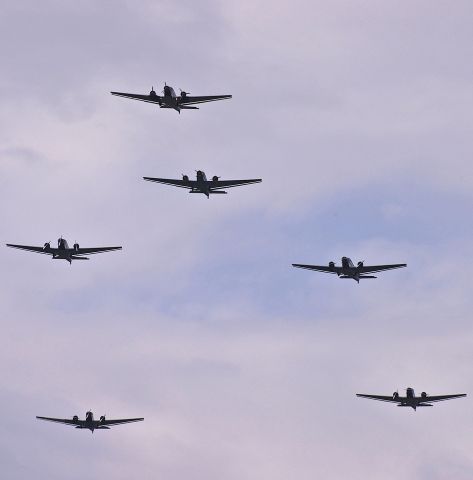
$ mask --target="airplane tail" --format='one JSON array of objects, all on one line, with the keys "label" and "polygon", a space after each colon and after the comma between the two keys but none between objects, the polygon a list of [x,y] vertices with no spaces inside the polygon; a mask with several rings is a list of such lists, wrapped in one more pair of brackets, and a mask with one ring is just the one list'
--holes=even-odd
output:
[{"label": "airplane tail", "polygon": [[[365,275],[367,276],[359,276],[358,278],[359,280],[364,279],[371,279],[378,278],[375,276],[369,276]],[[339,278],[346,279],[355,279],[356,281],[356,278],[352,276],[342,275],[340,275]]]}]

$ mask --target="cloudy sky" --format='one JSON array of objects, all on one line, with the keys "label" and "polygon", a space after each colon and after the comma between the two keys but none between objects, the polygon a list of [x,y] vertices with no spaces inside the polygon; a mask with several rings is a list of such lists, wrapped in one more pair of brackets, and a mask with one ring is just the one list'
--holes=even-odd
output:
[{"label": "cloudy sky", "polygon": [[[0,7],[0,208],[3,242],[39,245],[63,236],[84,246],[123,245],[123,250],[72,264],[5,248],[1,248],[0,321],[2,344],[0,351],[0,461],[3,477],[13,480],[115,479],[209,480],[418,479],[473,478],[473,409],[470,398],[449,402],[416,412],[355,398],[356,392],[386,394],[412,386],[432,394],[473,392],[472,251],[473,166],[473,5],[471,1],[279,0],[129,1],[4,0]],[[153,85],[158,92],[165,82],[195,94],[232,94],[234,99],[204,106],[198,111],[175,112],[110,96],[110,90],[147,93]],[[229,195],[207,198],[143,181],[142,176],[178,177],[197,169],[226,178],[263,178],[263,183],[231,190]],[[291,263],[337,263],[343,255],[370,263],[407,262],[408,269],[385,273],[377,280],[358,284],[290,267]],[[69,417],[89,410],[112,417],[145,416],[144,422],[93,434],[34,420],[35,415]]]}]

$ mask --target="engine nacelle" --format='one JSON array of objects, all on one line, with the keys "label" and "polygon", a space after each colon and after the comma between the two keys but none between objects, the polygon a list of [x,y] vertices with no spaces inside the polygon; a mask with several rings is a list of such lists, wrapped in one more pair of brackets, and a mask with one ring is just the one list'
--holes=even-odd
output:
[{"label": "engine nacelle", "polygon": [[152,86],[152,90],[151,90],[149,95],[152,97],[156,97],[157,96],[156,92],[155,92],[153,87]]},{"label": "engine nacelle", "polygon": [[101,416],[100,418],[100,422],[103,423],[105,422],[105,416]]},{"label": "engine nacelle", "polygon": [[394,392],[392,396],[394,398],[392,399],[397,399],[399,397],[399,393],[398,392]]},{"label": "engine nacelle", "polygon": [[426,392],[422,392],[421,395],[422,398],[426,398],[427,397],[427,393]]},{"label": "engine nacelle", "polygon": [[182,179],[184,182],[188,182],[189,181],[189,177],[188,175],[184,175],[183,174]]},{"label": "engine nacelle", "polygon": [[79,245],[80,244],[76,243],[73,245],[73,249],[77,252],[79,249]]},{"label": "engine nacelle", "polygon": [[218,176],[213,176],[212,179],[213,182],[217,182],[219,178]]},{"label": "engine nacelle", "polygon": [[359,268],[363,267],[363,261],[359,261],[357,265],[358,265],[358,269]]},{"label": "engine nacelle", "polygon": [[334,270],[335,266],[335,262],[331,261],[328,265],[331,270]]},{"label": "engine nacelle", "polygon": [[43,250],[48,251],[50,248],[50,242],[46,242],[44,245],[44,246]]},{"label": "engine nacelle", "polygon": [[186,99],[187,96],[189,92],[181,91],[181,98],[182,100]]},{"label": "engine nacelle", "polygon": [[77,415],[74,415],[73,418],[73,422],[78,422],[79,419]]}]

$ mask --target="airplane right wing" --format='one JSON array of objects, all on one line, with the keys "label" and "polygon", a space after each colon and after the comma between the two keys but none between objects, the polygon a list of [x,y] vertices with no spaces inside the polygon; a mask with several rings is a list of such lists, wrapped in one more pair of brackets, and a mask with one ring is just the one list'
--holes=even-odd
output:
[{"label": "airplane right wing", "polygon": [[181,97],[179,103],[181,105],[190,105],[204,103],[221,100],[226,99],[231,99],[233,95],[224,95],[202,96],[190,96],[186,95],[186,96]]},{"label": "airplane right wing", "polygon": [[48,417],[36,416],[37,419],[54,422],[57,423],[61,423],[63,424],[77,426],[81,424],[80,420],[73,421],[75,420],[69,419],[62,419],[52,418]]},{"label": "airplane right wing", "polygon": [[29,251],[37,253],[46,254],[54,254],[57,249],[53,248],[49,248],[48,250],[45,250],[44,247],[30,246],[22,245],[10,244],[6,244],[6,246],[13,248]]},{"label": "airplane right wing", "polygon": [[230,188],[239,186],[252,184],[256,183],[260,183],[263,179],[249,179],[245,180],[223,180],[211,181],[209,185],[210,185],[211,189],[214,190],[225,188]]},{"label": "airplane right wing", "polygon": [[451,399],[466,397],[466,394],[453,394],[451,395],[429,396],[425,397],[426,398],[422,400],[429,403],[434,402],[443,401]]},{"label": "airplane right wing", "polygon": [[374,273],[393,269],[402,268],[407,266],[407,264],[390,264],[392,265],[387,265],[367,266],[363,266],[358,268],[358,272],[363,274],[366,273]]},{"label": "airplane right wing", "polygon": [[174,186],[182,188],[186,188],[191,189],[198,183],[194,180],[172,179],[148,177],[143,177],[144,180]]},{"label": "airplane right wing", "polygon": [[100,423],[100,425],[110,426],[123,424],[128,423],[136,422],[145,420],[143,419],[145,418],[133,418],[129,419],[124,419],[110,420],[106,420]]},{"label": "airplane right wing", "polygon": [[123,248],[120,246],[116,247],[94,247],[80,248],[79,246],[78,250],[72,250],[72,254],[75,255],[79,256],[84,255],[88,255],[106,252],[120,250]]},{"label": "airplane right wing", "polygon": [[366,394],[356,394],[357,397],[365,398],[375,400],[388,402],[395,403],[402,403],[402,399],[399,397],[395,398],[392,396],[371,395]]},{"label": "airplane right wing", "polygon": [[341,267],[333,266],[335,267],[323,266],[312,265],[298,264],[292,264],[293,267],[311,270],[326,273],[335,274],[342,271]]}]

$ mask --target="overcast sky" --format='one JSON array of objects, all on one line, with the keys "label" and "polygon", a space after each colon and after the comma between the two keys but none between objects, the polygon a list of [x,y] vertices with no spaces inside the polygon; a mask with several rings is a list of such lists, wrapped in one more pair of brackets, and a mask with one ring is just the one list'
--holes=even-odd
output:
[{"label": "overcast sky", "polygon": [[[472,293],[473,245],[473,4],[471,0],[382,2],[375,0],[102,1],[4,0],[0,6],[0,206],[2,242],[41,245],[62,236],[83,246],[123,245],[123,250],[69,265],[44,256],[0,248],[0,321],[2,344],[0,351],[0,461],[3,479],[74,480],[284,480],[343,479],[470,480],[473,475],[473,297]],[[209,198],[141,180],[143,176],[178,177],[198,170],[225,178],[263,178],[263,183],[230,190],[228,195]],[[111,96],[110,90],[143,93],[162,90],[164,82],[197,95],[232,94],[234,98],[181,113]],[[360,284],[290,267],[292,263],[329,264],[345,255],[367,264],[407,262],[408,267]],[[468,393],[470,397],[415,411],[355,398],[356,393],[390,394],[410,386],[430,394]],[[82,418],[88,409],[111,418],[143,416],[146,421],[93,434],[35,420],[35,415]]]}]

